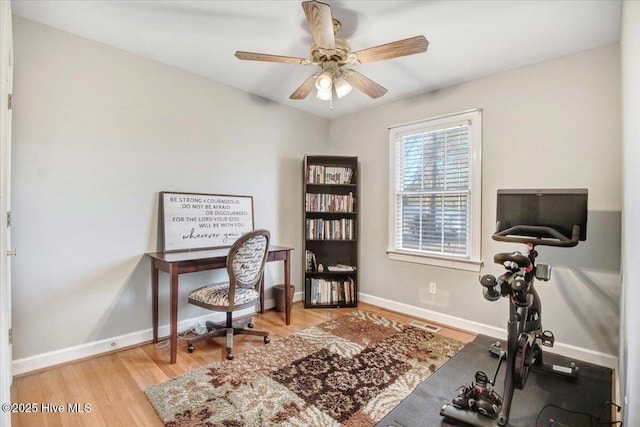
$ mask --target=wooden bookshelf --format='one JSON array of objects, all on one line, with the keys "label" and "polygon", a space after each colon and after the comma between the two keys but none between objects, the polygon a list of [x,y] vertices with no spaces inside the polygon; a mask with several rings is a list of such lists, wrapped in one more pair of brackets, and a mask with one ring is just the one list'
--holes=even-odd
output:
[{"label": "wooden bookshelf", "polygon": [[303,263],[304,303],[305,308],[349,307],[357,307],[358,274],[358,157],[352,156],[307,155],[304,159],[304,228],[303,232],[305,254]]}]

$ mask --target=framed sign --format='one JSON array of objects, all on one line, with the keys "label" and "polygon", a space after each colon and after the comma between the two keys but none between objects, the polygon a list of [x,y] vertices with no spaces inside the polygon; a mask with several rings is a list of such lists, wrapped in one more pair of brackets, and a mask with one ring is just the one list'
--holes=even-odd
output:
[{"label": "framed sign", "polygon": [[160,192],[160,212],[162,227],[162,247],[164,252],[213,248],[230,246],[243,234],[253,230],[253,200],[251,196],[242,196],[172,192]]}]

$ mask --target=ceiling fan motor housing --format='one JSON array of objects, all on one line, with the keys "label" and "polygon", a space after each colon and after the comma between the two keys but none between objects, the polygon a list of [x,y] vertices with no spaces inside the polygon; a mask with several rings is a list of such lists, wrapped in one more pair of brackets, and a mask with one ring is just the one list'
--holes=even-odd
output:
[{"label": "ceiling fan motor housing", "polygon": [[348,62],[348,58],[351,51],[351,47],[347,41],[336,37],[335,42],[335,49],[328,49],[320,47],[314,44],[311,48],[311,59],[313,63],[323,66],[324,63],[329,62],[334,62],[338,67],[344,65]]}]

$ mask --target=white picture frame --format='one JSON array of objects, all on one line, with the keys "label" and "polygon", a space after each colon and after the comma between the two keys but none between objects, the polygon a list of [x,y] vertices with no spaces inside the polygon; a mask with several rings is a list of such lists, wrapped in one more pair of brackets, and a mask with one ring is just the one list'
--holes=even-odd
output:
[{"label": "white picture frame", "polygon": [[162,252],[182,251],[230,247],[241,235],[254,229],[253,212],[253,196],[245,196],[199,193],[175,192],[168,192],[162,191],[160,195],[160,215],[162,235]]}]

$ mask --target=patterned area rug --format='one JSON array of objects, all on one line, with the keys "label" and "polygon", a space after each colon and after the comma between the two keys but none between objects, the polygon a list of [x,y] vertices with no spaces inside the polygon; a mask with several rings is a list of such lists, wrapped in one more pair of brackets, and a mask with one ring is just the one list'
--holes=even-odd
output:
[{"label": "patterned area rug", "polygon": [[356,311],[244,353],[237,354],[232,361],[217,362],[146,389],[145,393],[166,426],[372,426],[394,408],[421,383],[463,347],[463,343],[369,313]]}]

